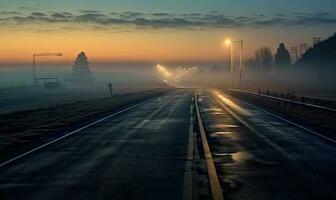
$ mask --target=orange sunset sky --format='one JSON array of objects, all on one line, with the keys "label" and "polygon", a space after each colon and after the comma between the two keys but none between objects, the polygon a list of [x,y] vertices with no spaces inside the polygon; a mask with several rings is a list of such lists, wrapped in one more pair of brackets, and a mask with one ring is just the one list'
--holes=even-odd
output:
[{"label": "orange sunset sky", "polygon": [[[239,10],[235,3],[227,3],[225,7],[217,7],[223,4],[219,1],[209,2],[205,8],[203,1],[195,1],[195,6],[188,6],[189,1],[174,2],[179,6],[174,7],[164,3],[155,3],[149,0],[143,2],[153,6],[146,6],[118,1],[114,3],[84,4],[79,7],[75,3],[51,4],[37,0],[30,3],[20,0],[15,3],[5,0],[0,9],[0,63],[22,63],[31,62],[32,53],[47,52],[62,52],[63,56],[59,58],[48,58],[48,62],[71,62],[80,51],[85,51],[92,62],[117,63],[223,63],[228,57],[229,49],[221,44],[226,37],[235,40],[244,40],[244,58],[251,57],[257,48],[263,46],[270,46],[274,51],[280,42],[285,42],[287,47],[304,43],[311,44],[314,36],[325,38],[333,34],[330,18],[334,18],[334,11],[326,10],[332,1],[325,1],[325,12],[314,10],[314,3],[309,1],[301,13],[296,13],[297,5],[290,2],[286,11],[281,7],[261,7],[255,11],[246,6]],[[307,19],[313,18],[315,25],[306,24]],[[79,3],[84,1],[76,0],[75,2]],[[234,53],[238,53],[237,47]]]}]

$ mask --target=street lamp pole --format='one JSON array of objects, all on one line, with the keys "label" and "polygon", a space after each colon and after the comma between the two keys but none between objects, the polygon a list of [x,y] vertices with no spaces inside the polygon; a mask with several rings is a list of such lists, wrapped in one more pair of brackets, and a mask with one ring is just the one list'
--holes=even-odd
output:
[{"label": "street lamp pole", "polygon": [[243,40],[236,41],[232,41],[229,39],[225,40],[225,42],[226,45],[230,45],[231,51],[231,71],[231,85],[233,80],[234,66],[234,62],[233,47],[233,43],[240,43],[240,61],[239,78],[239,85],[240,89],[242,86],[243,64]]},{"label": "street lamp pole", "polygon": [[36,57],[47,56],[62,56],[62,53],[34,53],[33,56],[33,81],[34,85],[37,85],[38,83],[39,78],[37,76],[36,61]]},{"label": "street lamp pole", "polygon": [[233,52],[233,45],[234,44],[230,43],[230,47],[231,51],[230,55],[231,59],[230,57],[231,65],[231,75],[232,77],[233,73],[234,68],[233,70],[234,60],[233,55],[234,57]]},{"label": "street lamp pole", "polygon": [[[233,41],[240,44],[240,61],[239,76],[239,87],[240,89],[242,85],[242,81],[243,65],[243,40],[239,40],[237,41]],[[231,75],[233,72],[233,55],[231,58]],[[231,49],[232,52],[234,50],[232,50],[234,48],[232,48]],[[232,46],[233,46],[231,42],[231,48]],[[232,55],[233,53],[231,52],[231,54]]]},{"label": "street lamp pole", "polygon": [[33,54],[33,81],[34,85],[37,85],[37,79],[36,64],[36,56],[37,55]]},{"label": "street lamp pole", "polygon": [[240,42],[240,69],[239,84],[239,88],[243,87],[242,86],[242,80],[243,66],[242,61],[243,63],[243,57],[242,59],[243,55],[243,40],[238,41]]},{"label": "street lamp pole", "polygon": [[233,67],[234,63],[233,55],[234,57],[233,52],[233,44],[231,40],[230,39],[226,39],[225,41],[225,45],[230,46],[230,81],[231,85],[233,85],[232,80],[233,82],[233,69],[234,71]]}]

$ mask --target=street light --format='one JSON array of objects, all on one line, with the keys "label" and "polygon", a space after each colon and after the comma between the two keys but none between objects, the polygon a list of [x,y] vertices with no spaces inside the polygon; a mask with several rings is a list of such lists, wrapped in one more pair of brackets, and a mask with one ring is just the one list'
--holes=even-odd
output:
[{"label": "street light", "polygon": [[232,77],[233,69],[233,61],[234,63],[233,56],[233,45],[230,39],[226,39],[225,41],[225,45],[228,46],[230,46],[231,51],[230,55],[230,59],[231,67],[230,66],[231,70],[231,75]]},{"label": "street light", "polygon": [[62,53],[34,53],[33,56],[33,79],[34,85],[37,85],[38,84],[38,80],[39,78],[37,77],[36,62],[36,57],[49,56],[62,56]]},{"label": "street light", "polygon": [[243,68],[242,64],[243,66],[242,61],[243,63],[242,59],[243,61],[242,55],[243,57],[243,40],[239,40],[241,41],[235,41],[239,43],[240,43],[240,65],[239,80],[239,88],[241,88],[242,84],[242,74]]},{"label": "street light", "polygon": [[233,54],[233,43],[239,43],[240,45],[240,68],[239,83],[239,87],[241,87],[242,83],[242,69],[243,71],[242,63],[243,57],[242,59],[243,53],[243,40],[233,41],[229,40],[231,39],[226,39],[225,41],[225,45],[230,46],[231,48],[231,78],[233,75],[233,61],[234,63]]}]

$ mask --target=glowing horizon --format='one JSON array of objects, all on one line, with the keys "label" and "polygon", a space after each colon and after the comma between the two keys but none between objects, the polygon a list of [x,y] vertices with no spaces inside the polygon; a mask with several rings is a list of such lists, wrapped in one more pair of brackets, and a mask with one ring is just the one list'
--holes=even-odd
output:
[{"label": "glowing horizon", "polygon": [[[257,48],[263,46],[270,46],[274,51],[280,42],[284,42],[288,48],[303,42],[312,45],[312,37],[318,36],[324,38],[330,36],[334,30],[330,29],[336,16],[332,9],[336,6],[334,2],[327,0],[319,4],[319,9],[324,8],[323,12],[316,10],[317,3],[312,1],[306,2],[305,7],[300,7],[300,3],[287,0],[287,4],[279,2],[265,5],[261,0],[256,0],[254,8],[250,8],[244,0],[240,0],[234,3],[216,0],[210,3],[198,0],[193,1],[192,7],[189,1],[176,1],[172,4],[147,0],[140,4],[121,1],[107,2],[100,1],[93,3],[88,3],[77,6],[82,0],[71,2],[61,0],[57,3],[38,0],[33,4],[22,0],[14,1],[5,0],[1,3],[0,14],[0,23],[2,27],[0,31],[0,63],[29,63],[33,53],[46,52],[62,52],[64,56],[60,58],[49,58],[40,62],[70,63],[80,51],[85,51],[92,62],[117,63],[224,63],[228,60],[229,49],[221,44],[226,37],[235,40],[244,40],[244,58],[252,57]],[[300,8],[300,13],[295,11]]]}]

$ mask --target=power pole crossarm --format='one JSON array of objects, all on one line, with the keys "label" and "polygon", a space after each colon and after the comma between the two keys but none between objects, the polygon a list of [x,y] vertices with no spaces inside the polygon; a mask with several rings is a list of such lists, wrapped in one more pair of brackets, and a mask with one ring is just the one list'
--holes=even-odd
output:
[{"label": "power pole crossarm", "polygon": [[33,79],[34,85],[37,85],[38,84],[38,80],[36,66],[36,57],[49,56],[62,56],[62,53],[34,53],[33,56]]},{"label": "power pole crossarm", "polygon": [[32,55],[36,57],[45,56],[62,56],[62,53],[36,53]]}]

